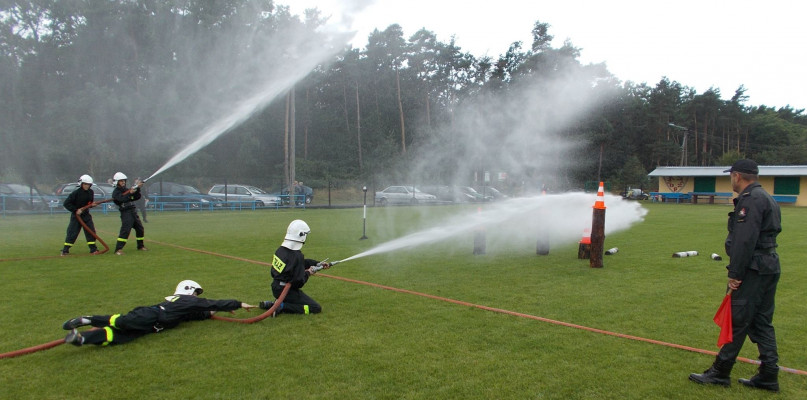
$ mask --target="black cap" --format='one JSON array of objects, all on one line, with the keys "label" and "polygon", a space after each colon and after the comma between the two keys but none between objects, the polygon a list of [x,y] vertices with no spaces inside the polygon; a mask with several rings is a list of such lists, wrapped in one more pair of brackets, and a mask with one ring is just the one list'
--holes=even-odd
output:
[{"label": "black cap", "polygon": [[737,172],[755,175],[758,175],[759,171],[758,165],[755,161],[748,159],[742,159],[735,162],[730,169],[725,170],[724,172]]}]

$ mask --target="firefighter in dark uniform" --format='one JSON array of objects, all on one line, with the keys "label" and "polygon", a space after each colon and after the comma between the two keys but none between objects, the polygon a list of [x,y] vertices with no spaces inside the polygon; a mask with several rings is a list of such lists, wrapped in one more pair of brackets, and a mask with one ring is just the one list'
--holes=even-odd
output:
[{"label": "firefighter in dark uniform", "polygon": [[144,227],[136,211],[136,201],[141,198],[140,189],[144,182],[140,182],[132,188],[126,188],[127,176],[120,172],[118,172],[112,177],[116,184],[112,194],[112,198],[115,204],[119,207],[121,220],[121,227],[117,241],[115,251],[115,255],[123,255],[122,250],[127,242],[130,233],[133,227],[136,234],[137,246],[137,250],[144,251],[148,249],[144,246]]},{"label": "firefighter in dark uniform", "polygon": [[[294,220],[289,225],[284,240],[273,256],[271,271],[273,281],[271,285],[273,295],[277,300],[286,285],[292,285],[284,300],[274,313],[311,314],[321,313],[322,306],[301,290],[311,276],[320,270],[330,268],[330,264],[324,261],[320,262],[312,259],[306,259],[300,250],[305,242],[310,231],[309,227],[303,220]],[[270,309],[273,305],[274,301],[261,301],[258,306],[263,309]]]},{"label": "firefighter in dark uniform", "polygon": [[82,226],[78,219],[79,217],[92,232],[84,230],[85,237],[91,254],[99,254],[94,237],[92,233],[95,230],[93,220],[88,209],[79,211],[83,207],[93,203],[94,201],[94,192],[91,188],[93,181],[92,177],[86,174],[81,176],[78,182],[79,187],[70,193],[63,203],[63,207],[70,212],[70,220],[67,229],[66,236],[61,255],[65,256],[69,254],[70,249],[74,244],[82,228]]},{"label": "firefighter in dark uniform", "polygon": [[776,237],[781,231],[781,217],[779,205],[758,183],[758,165],[752,159],[735,161],[730,170],[733,190],[739,194],[734,200],[735,207],[728,220],[728,234],[725,245],[730,261],[728,267],[728,288],[732,291],[732,341],[722,346],[712,366],[702,374],[690,374],[690,380],[701,383],[730,386],[730,373],[747,335],[758,346],[760,365],[757,373],[749,379],[739,379],[740,383],[747,386],[778,392],[778,355],[775,333],[772,321],[774,312],[776,288],[780,277],[780,263],[776,248]]},{"label": "firefighter in dark uniform", "polygon": [[[125,314],[83,316],[68,320],[63,325],[63,329],[72,331],[65,337],[65,342],[80,346],[86,344],[106,345],[113,344],[123,344],[150,333],[155,333],[178,326],[181,322],[208,319],[217,311],[231,311],[241,308],[249,310],[255,306],[235,300],[210,300],[198,297],[203,291],[202,287],[193,280],[184,280],[179,283],[173,295],[165,297],[165,301],[149,307],[138,307]],[[95,329],[78,332],[77,327],[89,325],[99,329]]]}]

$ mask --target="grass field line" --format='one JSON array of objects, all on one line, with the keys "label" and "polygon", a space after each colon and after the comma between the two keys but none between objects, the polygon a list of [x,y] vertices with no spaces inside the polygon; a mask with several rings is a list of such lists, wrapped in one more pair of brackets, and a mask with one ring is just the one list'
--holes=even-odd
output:
[{"label": "grass field line", "polygon": [[[621,338],[674,348],[708,355],[716,356],[718,352],[672,343],[594,328],[522,313],[514,311],[496,308],[443,297],[379,284],[326,274],[319,272],[319,276],[372,287],[413,295],[460,305],[509,315],[587,331]],[[270,267],[271,263],[199,249],[192,248],[175,244],[150,240],[150,242],[179,249],[261,265]],[[795,374],[807,376],[807,371],[781,366],[779,370]],[[736,360],[755,365],[759,365],[760,361],[741,357]]]}]

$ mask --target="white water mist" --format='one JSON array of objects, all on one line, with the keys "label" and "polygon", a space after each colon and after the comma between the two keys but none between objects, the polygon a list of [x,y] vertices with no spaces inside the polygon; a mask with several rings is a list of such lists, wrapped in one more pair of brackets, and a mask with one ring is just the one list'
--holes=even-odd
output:
[{"label": "white water mist", "polygon": [[[225,133],[236,127],[286,93],[318,66],[332,61],[337,54],[343,50],[351,36],[350,32],[341,32],[331,29],[326,33],[314,34],[310,32],[277,32],[271,37],[264,38],[247,35],[234,35],[231,41],[251,41],[250,53],[243,55],[243,59],[222,61],[211,58],[210,64],[199,68],[211,71],[209,81],[213,81],[199,97],[204,101],[199,101],[194,109],[187,112],[194,117],[186,127],[180,128],[177,137],[189,137],[193,139],[152,174],[147,180],[174,166],[200,150]],[[220,69],[227,69],[232,72],[223,78]]]},{"label": "white water mist", "polygon": [[[584,229],[591,227],[592,209],[596,195],[581,193],[566,193],[555,195],[546,195],[511,199],[486,205],[481,211],[471,211],[440,221],[438,225],[421,230],[381,244],[368,250],[342,260],[346,261],[368,256],[435,243],[460,236],[481,228],[496,232],[495,241],[520,242],[530,241],[534,244],[539,232],[547,233],[553,245],[573,243],[580,240]],[[647,212],[638,202],[626,201],[617,196],[605,195],[606,209],[605,234],[611,233],[627,229],[633,225],[642,221]]]}]

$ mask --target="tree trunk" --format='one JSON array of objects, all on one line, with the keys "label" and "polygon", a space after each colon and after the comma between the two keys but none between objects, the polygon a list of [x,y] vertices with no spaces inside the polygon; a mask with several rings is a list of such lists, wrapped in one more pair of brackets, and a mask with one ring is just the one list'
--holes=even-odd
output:
[{"label": "tree trunk", "polygon": [[362,149],[361,130],[361,117],[360,108],[359,85],[357,80],[356,82],[356,100],[357,122],[357,135],[358,153],[359,171],[362,172],[363,170]]},{"label": "tree trunk", "polygon": [[293,184],[296,179],[295,173],[296,169],[296,125],[295,86],[292,86],[289,96],[289,113],[288,117],[289,133],[289,192],[290,200],[289,204],[292,209],[295,205],[294,197],[290,197],[295,194]]},{"label": "tree trunk", "polygon": [[308,160],[308,136],[310,124],[311,117],[310,104],[310,87],[307,87],[306,90],[305,114],[304,127],[304,160]]},{"label": "tree trunk", "polygon": [[289,124],[290,102],[290,93],[287,93],[286,100],[285,116],[284,131],[284,176],[286,188],[291,186],[289,172]]}]

